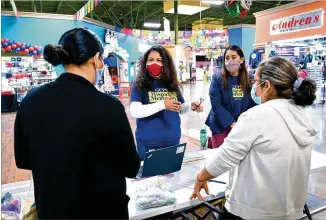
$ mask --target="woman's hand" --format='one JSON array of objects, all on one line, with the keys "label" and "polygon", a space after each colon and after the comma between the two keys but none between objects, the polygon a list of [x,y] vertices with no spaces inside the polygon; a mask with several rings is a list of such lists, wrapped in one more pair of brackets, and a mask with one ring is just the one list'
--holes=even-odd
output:
[{"label": "woman's hand", "polygon": [[209,192],[208,185],[207,181],[214,178],[206,169],[207,168],[203,168],[197,176],[196,178],[196,182],[194,187],[194,191],[190,199],[194,199],[198,198],[199,200],[204,201],[203,197],[200,194],[201,189],[204,189],[207,195],[209,195]]},{"label": "woman's hand", "polygon": [[235,126],[236,122],[235,122],[230,125],[231,129]]},{"label": "woman's hand", "polygon": [[198,198],[200,201],[204,201],[204,199],[201,195],[200,193],[201,189],[204,189],[207,195],[209,195],[209,190],[207,181],[202,181],[198,178],[198,174],[195,182],[194,191],[190,198],[190,199],[194,199]]},{"label": "woman's hand", "polygon": [[199,102],[197,101],[193,102],[191,104],[191,109],[194,111],[199,112],[197,113],[203,112],[203,108]]},{"label": "woman's hand", "polygon": [[171,111],[178,112],[181,110],[181,103],[179,101],[175,101],[172,97],[169,97],[164,100],[165,107],[166,109]]}]

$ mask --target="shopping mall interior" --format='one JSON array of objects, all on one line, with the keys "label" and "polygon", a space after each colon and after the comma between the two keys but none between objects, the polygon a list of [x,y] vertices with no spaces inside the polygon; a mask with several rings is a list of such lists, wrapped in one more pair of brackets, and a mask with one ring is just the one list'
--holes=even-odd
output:
[{"label": "shopping mall interior", "polygon": [[[232,210],[229,203],[224,208],[226,185],[233,178],[228,171],[208,182],[210,195],[204,198],[206,202],[189,199],[194,190],[196,176],[215,153],[223,150],[223,145],[212,150],[208,143],[214,136],[206,120],[214,109],[212,90],[213,80],[225,74],[226,66],[226,54],[230,45],[236,45],[243,50],[243,66],[248,71],[250,82],[255,83],[255,75],[260,64],[275,57],[281,57],[290,61],[296,67],[299,78],[313,80],[316,85],[315,100],[311,106],[303,108],[303,115],[309,119],[317,132],[312,146],[311,159],[307,192],[304,192],[305,204],[302,208],[301,219],[326,219],[326,25],[326,1],[320,0],[288,1],[277,0],[265,1],[240,0],[220,1],[207,0],[125,1],[90,0],[86,1],[1,0],[1,6],[1,131],[1,199],[2,219],[28,219],[35,211],[34,182],[31,170],[18,169],[15,161],[16,137],[14,138],[16,114],[26,95],[35,88],[55,82],[65,71],[65,65],[55,66],[46,61],[43,48],[49,44],[57,44],[64,33],[75,28],[86,28],[98,36],[108,55],[103,57],[104,73],[95,84],[96,89],[120,100],[124,107],[134,136],[140,123],[133,115],[130,110],[133,87],[142,70],[141,65],[145,53],[154,46],[163,47],[172,57],[178,80],[183,87],[182,94],[185,102],[195,102],[203,107],[201,112],[191,111],[185,114],[180,113],[181,143],[186,143],[186,148],[178,145],[176,156],[182,152],[179,168],[163,165],[146,178],[138,180],[127,178],[127,193],[130,198],[128,205],[130,219],[219,219],[219,212],[225,208]],[[284,210],[289,203],[283,204],[284,199],[268,192],[265,197],[275,197],[276,204],[269,204]],[[279,180],[278,186],[272,186],[264,179],[260,186],[268,188],[289,187],[288,180]],[[94,212],[105,212],[109,220],[113,211],[108,206],[107,210],[94,210]],[[150,190],[156,190],[163,198],[151,198]],[[140,192],[145,184],[149,194],[143,198]],[[143,166],[143,175],[150,157],[147,153]],[[247,159],[243,157],[236,168],[239,173],[244,170],[238,167]],[[243,188],[244,195],[256,189]],[[241,132],[251,135],[254,130],[247,129]],[[163,164],[170,163],[162,159],[157,153],[158,160]],[[301,174],[302,170],[293,169],[291,172]],[[275,218],[281,219],[292,218],[281,215]],[[158,182],[168,186],[154,186]],[[178,159],[170,155],[171,162]],[[274,152],[278,157],[282,157],[280,152]],[[280,128],[270,127],[271,132]],[[248,166],[257,166],[251,161]],[[238,216],[240,212],[230,211]],[[264,219],[258,215],[252,218]],[[256,209],[246,204],[250,210]],[[254,154],[252,149],[246,153]],[[167,169],[174,172],[161,171]],[[251,180],[243,180],[248,184]],[[237,181],[242,178],[240,173]],[[116,146],[102,146],[111,148]],[[166,131],[155,131],[161,133]]]}]

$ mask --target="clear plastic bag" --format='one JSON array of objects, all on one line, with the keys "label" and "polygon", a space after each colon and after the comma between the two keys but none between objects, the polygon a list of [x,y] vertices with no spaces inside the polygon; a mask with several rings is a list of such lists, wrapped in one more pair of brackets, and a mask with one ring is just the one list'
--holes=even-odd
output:
[{"label": "clear plastic bag", "polygon": [[158,207],[171,205],[175,204],[176,200],[175,193],[170,190],[171,186],[164,177],[155,177],[143,180],[138,183],[135,189],[136,201],[136,205],[142,209],[146,209]]}]

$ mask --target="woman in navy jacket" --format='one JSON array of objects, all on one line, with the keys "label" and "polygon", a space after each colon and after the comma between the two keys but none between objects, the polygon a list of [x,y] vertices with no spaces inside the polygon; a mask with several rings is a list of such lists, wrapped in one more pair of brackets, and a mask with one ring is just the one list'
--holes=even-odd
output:
[{"label": "woman in navy jacket", "polygon": [[249,75],[246,68],[244,54],[241,48],[235,45],[232,45],[224,53],[223,73],[219,75],[215,74],[213,75],[209,93],[212,107],[206,120],[206,124],[212,132],[211,144],[213,148],[219,147],[224,141],[228,134],[236,123],[237,120],[240,115],[254,105],[254,103],[250,96],[251,85]]}]

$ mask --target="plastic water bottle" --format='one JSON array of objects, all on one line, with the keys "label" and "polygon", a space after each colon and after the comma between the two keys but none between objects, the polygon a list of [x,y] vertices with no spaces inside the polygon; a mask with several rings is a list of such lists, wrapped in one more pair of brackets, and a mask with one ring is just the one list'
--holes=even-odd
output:
[{"label": "plastic water bottle", "polygon": [[206,128],[202,129],[200,131],[200,143],[202,148],[206,148],[207,138],[207,133]]}]

